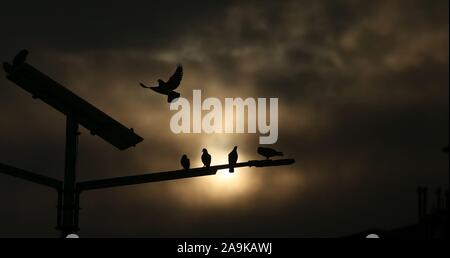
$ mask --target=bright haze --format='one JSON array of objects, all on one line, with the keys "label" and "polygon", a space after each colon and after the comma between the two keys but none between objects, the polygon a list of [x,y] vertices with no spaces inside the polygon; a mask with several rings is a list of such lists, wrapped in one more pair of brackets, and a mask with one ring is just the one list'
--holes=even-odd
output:
[{"label": "bright haze", "polygon": [[[82,128],[77,172],[79,181],[179,169],[181,155],[188,154],[192,167],[200,166],[202,149],[207,148],[212,157],[212,164],[224,164],[234,146],[238,146],[240,162],[261,158],[256,152],[259,134],[173,134],[168,126],[172,115],[165,97],[139,87],[140,81],[152,86],[159,79],[167,80],[179,62],[184,66],[184,78],[178,91],[190,100],[193,89],[201,89],[203,97],[279,98],[279,142],[272,146],[297,161],[294,166],[275,168],[240,168],[232,175],[222,170],[217,176],[86,192],[81,195],[80,236],[135,236],[139,237],[176,236],[286,236],[311,237],[344,236],[371,228],[389,229],[417,222],[416,186],[448,187],[448,156],[440,151],[448,145],[449,115],[448,0],[426,1],[208,1],[146,1],[142,3],[106,1],[102,3],[72,4],[37,1],[25,4],[8,1],[0,5],[1,24],[0,61],[10,61],[20,49],[26,48],[31,52],[27,61],[145,138],[137,147],[121,152]],[[8,81],[2,70],[0,81],[0,162],[62,179],[64,164],[64,116]],[[0,174],[0,236],[56,236],[56,193],[51,190]]]}]

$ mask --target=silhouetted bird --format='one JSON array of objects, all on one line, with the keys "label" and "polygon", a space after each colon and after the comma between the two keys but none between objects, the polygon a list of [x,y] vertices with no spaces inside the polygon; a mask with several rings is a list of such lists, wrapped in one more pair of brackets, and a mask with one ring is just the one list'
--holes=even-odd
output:
[{"label": "silhouetted bird", "polygon": [[3,67],[5,71],[5,72],[9,74],[12,73],[13,69],[13,65],[12,67],[9,63],[5,62],[3,63]]},{"label": "silhouetted bird", "polygon": [[211,156],[208,152],[207,149],[203,149],[202,151],[203,153],[201,157],[202,161],[202,163],[203,163],[205,167],[209,168],[211,163]]},{"label": "silhouetted bird", "polygon": [[181,161],[180,161],[182,166],[185,170],[189,170],[190,168],[190,161],[188,157],[186,156],[188,155],[183,155]]},{"label": "silhouetted bird", "polygon": [[13,66],[17,66],[23,64],[25,62],[28,55],[28,51],[26,50],[21,50],[15,57],[13,61]]},{"label": "silhouetted bird", "polygon": [[275,156],[283,156],[283,153],[270,148],[258,147],[257,151],[258,153],[259,154],[265,157],[268,159]]},{"label": "silhouetted bird", "polygon": [[153,87],[149,87],[145,85],[142,83],[140,83],[141,87],[149,89],[151,89],[156,92],[168,96],[168,102],[170,103],[175,99],[180,97],[180,93],[173,91],[179,86],[183,76],[183,69],[181,65],[178,65],[176,70],[174,73],[167,82],[162,81],[164,80],[159,79],[158,82],[158,86]]},{"label": "silhouetted bird", "polygon": [[26,60],[28,53],[28,51],[26,50],[22,50],[16,55],[12,63],[12,65],[6,62],[3,63],[3,67],[5,71],[9,74],[10,74],[13,72],[14,68],[24,63]]},{"label": "silhouetted bird", "polygon": [[234,166],[236,165],[238,158],[237,147],[236,145],[231,153],[230,152],[228,156],[229,166],[230,164],[229,172],[233,173],[234,171]]}]

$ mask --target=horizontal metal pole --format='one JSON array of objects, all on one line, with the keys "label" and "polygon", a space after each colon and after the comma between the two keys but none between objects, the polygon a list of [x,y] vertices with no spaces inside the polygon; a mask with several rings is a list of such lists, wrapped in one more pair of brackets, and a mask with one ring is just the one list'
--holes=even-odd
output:
[{"label": "horizontal metal pole", "polygon": [[[162,172],[139,175],[114,178],[81,182],[77,184],[78,190],[82,191],[109,188],[154,182],[165,181],[212,175],[216,174],[218,170],[227,169],[231,168],[229,164],[212,166],[209,168],[204,167],[202,168],[195,168],[187,170],[181,170]],[[295,159],[282,159],[280,160],[255,160],[246,162],[238,163],[232,167],[238,168],[241,167],[267,167],[289,165],[295,163]]]},{"label": "horizontal metal pole", "polygon": [[0,163],[0,173],[8,175],[28,181],[39,184],[45,186],[57,189],[58,190],[62,189],[62,182],[58,180],[45,176],[34,173],[21,169],[17,168],[4,164]]}]

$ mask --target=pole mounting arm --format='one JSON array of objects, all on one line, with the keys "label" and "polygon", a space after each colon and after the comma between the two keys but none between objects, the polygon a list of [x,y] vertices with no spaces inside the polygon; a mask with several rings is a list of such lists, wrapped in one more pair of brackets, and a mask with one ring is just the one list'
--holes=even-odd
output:
[{"label": "pole mounting arm", "polygon": [[[218,170],[229,169],[231,165],[227,164],[222,165],[218,165],[207,168],[206,167],[200,168],[195,168],[187,170],[179,170],[162,172],[131,176],[113,178],[89,181],[77,183],[77,188],[79,192],[83,191],[100,189],[140,184],[154,182],[165,181],[212,175],[216,174]],[[282,159],[278,160],[254,160],[235,164],[233,167],[237,168],[240,167],[267,167],[289,165],[295,163],[295,159]]]},{"label": "pole mounting arm", "polygon": [[0,173],[8,175],[25,180],[31,182],[59,190],[63,189],[62,188],[62,181],[57,180],[46,176],[41,175],[31,172],[18,168],[13,167],[2,163],[0,163]]}]

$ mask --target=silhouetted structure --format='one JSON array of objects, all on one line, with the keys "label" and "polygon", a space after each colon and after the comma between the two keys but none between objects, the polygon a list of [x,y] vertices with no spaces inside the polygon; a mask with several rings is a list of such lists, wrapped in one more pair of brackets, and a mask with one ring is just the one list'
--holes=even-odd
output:
[{"label": "silhouetted structure", "polygon": [[435,208],[438,210],[442,209],[442,190],[443,189],[440,188],[436,189],[436,203]]},{"label": "silhouetted structure", "polygon": [[427,204],[427,194],[428,190],[426,187],[422,187],[420,185],[417,189],[418,197],[418,217],[420,222],[424,217],[426,217],[428,209]]},{"label": "silhouetted structure", "polygon": [[[143,138],[134,133],[133,129],[129,129],[96,108],[38,70],[25,62],[29,51],[23,50],[15,58],[12,65],[8,63],[3,64],[8,79],[32,94],[33,98],[39,98],[66,116],[65,174],[63,182],[55,179],[0,163],[0,173],[5,174],[32,182],[55,189],[58,193],[57,206],[57,229],[61,231],[64,236],[78,231],[80,193],[83,191],[154,182],[187,178],[201,176],[214,175],[218,170],[231,168],[229,164],[210,167],[211,157],[204,148],[202,160],[206,167],[202,168],[189,169],[188,163],[182,161],[184,169],[180,170],[90,181],[76,183],[76,168],[78,128],[79,124],[90,130],[91,134],[99,136],[120,150],[124,150],[141,142]],[[233,167],[266,167],[288,165],[295,163],[294,159],[275,160],[251,161],[234,164]],[[182,71],[176,70],[175,79],[170,79],[168,83],[173,84],[170,80],[181,80]]]},{"label": "silhouetted structure", "polygon": [[417,237],[422,238],[444,238],[448,237],[448,200],[446,206],[442,206],[442,201],[441,197],[442,189],[438,187],[435,192],[436,194],[436,198],[434,203],[431,208],[428,208],[428,194],[427,196],[428,189],[425,187],[418,187],[418,193],[420,193],[419,189],[421,189],[421,194],[419,194],[419,222],[416,227],[416,233]]},{"label": "silhouetted structure", "polygon": [[[376,234],[381,238],[394,238],[427,239],[444,239],[449,237],[449,223],[448,214],[449,210],[448,201],[448,194],[446,205],[439,208],[438,202],[440,202],[438,194],[436,197],[436,205],[434,209],[429,210],[427,204],[427,187],[417,187],[418,199],[418,214],[419,219],[417,223],[389,230],[371,229],[348,237],[351,238],[366,238],[367,235],[372,234]],[[438,193],[439,189],[435,192]]]},{"label": "silhouetted structure", "polygon": [[[446,152],[448,155],[449,151],[449,147],[448,146],[443,148],[443,152]],[[450,170],[449,172],[449,190],[450,188]]]},{"label": "silhouetted structure", "polygon": [[[207,167],[189,169],[187,173],[186,170],[180,170],[152,173],[142,175],[130,176],[106,179],[81,182],[77,184],[78,191],[83,191],[107,188],[126,186],[145,183],[165,181],[178,179],[182,179],[201,176],[207,176],[216,174],[218,170],[230,169],[228,163],[223,165],[218,165]],[[242,167],[267,167],[291,165],[295,163],[295,159],[283,159],[281,160],[253,160],[246,162],[238,163],[234,166],[235,168]]]},{"label": "silhouetted structure", "polygon": [[32,94],[33,98],[38,98],[62,113],[66,116],[66,137],[65,160],[65,169],[64,182],[45,177],[8,166],[2,164],[2,172],[7,174],[55,188],[58,193],[58,220],[57,228],[61,230],[65,235],[78,231],[78,224],[79,194],[76,189],[76,166],[78,133],[78,125],[81,124],[94,134],[99,136],[119,149],[124,150],[141,142],[143,138],[135,134],[132,129],[127,128],[47,76],[25,62],[29,51],[23,50],[13,59],[13,65],[4,62],[4,66],[8,79]]},{"label": "silhouetted structure", "polygon": [[[436,198],[434,206],[430,209],[428,207],[428,187],[419,186],[417,189],[418,211],[418,223],[390,230],[384,230],[372,229],[348,237],[351,238],[364,238],[369,234],[376,234],[383,238],[404,238],[427,239],[441,239],[448,238],[450,229],[449,228],[450,217],[449,208],[449,190],[447,189],[445,193],[445,201],[442,200],[442,188],[437,188],[435,192]],[[442,150],[448,153],[448,146]]]}]

